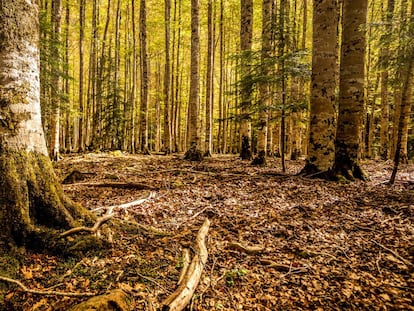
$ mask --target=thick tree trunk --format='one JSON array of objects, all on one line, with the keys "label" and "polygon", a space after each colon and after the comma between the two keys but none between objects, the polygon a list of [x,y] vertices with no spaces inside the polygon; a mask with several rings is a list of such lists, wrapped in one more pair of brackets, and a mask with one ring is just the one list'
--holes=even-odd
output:
[{"label": "thick tree trunk", "polygon": [[335,148],[334,144],[336,127],[335,118],[335,98],[337,57],[338,53],[337,44],[337,31],[338,27],[337,0],[325,0],[323,1],[314,1],[313,30],[313,46],[310,109],[310,136],[308,144],[308,154],[305,167],[303,168],[302,173],[309,175],[329,170],[334,165]]},{"label": "thick tree trunk", "polygon": [[365,33],[362,28],[366,21],[367,11],[367,0],[356,1],[344,0],[343,17],[343,29],[347,29],[342,33],[342,43],[340,73],[339,108],[338,124],[335,147],[335,162],[333,170],[333,176],[342,176],[350,180],[354,180],[354,178],[365,179],[365,176],[359,164],[361,143],[362,116],[364,109],[364,83]]},{"label": "thick tree trunk", "polygon": [[0,222],[2,228],[0,235],[0,248],[4,249],[14,245],[27,245],[33,247],[42,247],[33,243],[41,242],[39,235],[42,231],[41,227],[56,228],[67,228],[75,224],[75,218],[86,215],[86,211],[71,202],[65,197],[53,171],[46,147],[40,116],[38,27],[38,6],[33,2],[21,0],[3,2],[0,8],[0,116],[2,121],[0,127]]}]

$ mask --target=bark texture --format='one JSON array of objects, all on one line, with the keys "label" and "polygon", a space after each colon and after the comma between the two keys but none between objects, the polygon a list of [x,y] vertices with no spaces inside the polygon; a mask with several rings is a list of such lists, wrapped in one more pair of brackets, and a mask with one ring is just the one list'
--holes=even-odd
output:
[{"label": "bark texture", "polygon": [[338,22],[337,5],[337,0],[314,0],[313,31],[313,44],[312,67],[310,107],[310,129],[308,147],[308,155],[306,164],[303,170],[305,174],[312,174],[326,171],[332,168],[334,162],[335,152],[335,134],[336,130],[335,113],[335,96],[338,48],[337,37]]},{"label": "bark texture", "polygon": [[241,0],[241,16],[240,39],[240,48],[242,57],[241,64],[241,77],[240,96],[241,100],[240,104],[241,110],[241,123],[240,128],[241,148],[240,157],[244,160],[250,160],[252,155],[251,148],[251,103],[252,85],[251,80],[249,77],[249,72],[250,54],[252,47],[253,16],[253,0]]},{"label": "bark texture", "polygon": [[40,111],[40,98],[38,32],[38,7],[37,2],[19,0],[3,2],[0,7],[0,121],[0,178],[0,223],[2,227],[0,235],[0,251],[14,245],[26,245],[32,243],[42,231],[41,227],[56,228],[66,228],[74,225],[77,217],[86,216],[86,212],[81,207],[74,204],[65,197],[54,173],[48,154],[41,122]]},{"label": "bark texture", "polygon": [[338,125],[335,146],[335,162],[333,170],[333,174],[337,176],[342,176],[352,181],[354,178],[365,179],[364,174],[361,169],[359,163],[362,126],[362,119],[364,108],[364,67],[365,51],[366,47],[364,25],[366,23],[367,9],[367,0],[357,1],[345,0],[343,8],[343,30],[342,39],[340,73],[339,108]]}]

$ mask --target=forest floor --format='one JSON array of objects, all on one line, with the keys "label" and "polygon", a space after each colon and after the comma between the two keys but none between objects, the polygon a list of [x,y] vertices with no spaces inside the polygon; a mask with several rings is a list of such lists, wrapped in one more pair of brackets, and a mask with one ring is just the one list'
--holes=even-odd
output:
[{"label": "forest floor", "polygon": [[[363,165],[371,180],[365,182],[332,182],[295,176],[303,166],[303,161],[287,161],[287,174],[281,174],[279,159],[272,158],[266,167],[257,167],[234,156],[215,156],[198,163],[185,161],[180,156],[133,156],[115,152],[111,153],[68,156],[54,165],[58,176],[62,179],[75,170],[82,172],[82,178],[64,185],[65,192],[72,198],[98,214],[107,211],[106,207],[119,205],[147,197],[141,204],[125,208],[114,207],[115,218],[122,220],[126,227],[117,230],[113,219],[102,225],[102,238],[111,240],[109,245],[77,256],[59,257],[43,254],[28,254],[21,268],[20,281],[30,288],[70,292],[85,292],[102,293],[109,289],[120,288],[128,289],[134,295],[133,310],[145,310],[149,300],[158,309],[165,298],[175,290],[182,265],[183,248],[192,248],[197,232],[207,216],[212,222],[207,237],[208,260],[199,284],[188,310],[414,310],[414,164],[402,166],[394,186],[387,185],[393,164],[387,162],[366,161]],[[65,310],[85,299],[35,295],[24,292],[17,287],[11,285],[5,299],[7,310]],[[141,230],[129,230],[131,222],[139,222]]]}]

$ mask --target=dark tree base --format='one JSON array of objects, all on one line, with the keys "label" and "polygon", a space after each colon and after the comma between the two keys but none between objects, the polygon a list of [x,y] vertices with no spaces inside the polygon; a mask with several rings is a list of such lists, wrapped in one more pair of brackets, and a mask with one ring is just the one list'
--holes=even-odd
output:
[{"label": "dark tree base", "polygon": [[203,156],[202,152],[198,149],[197,148],[196,144],[192,144],[192,145],[189,150],[185,153],[185,155],[184,159],[187,160],[192,161],[196,161],[200,162],[203,160]]},{"label": "dark tree base", "polygon": [[241,151],[240,156],[242,160],[251,160],[252,156],[252,154],[250,146],[248,137],[244,136],[243,135],[242,142]]},{"label": "dark tree base", "polygon": [[262,166],[266,165],[266,156],[264,151],[260,151],[256,157],[253,160],[251,164],[254,165]]}]

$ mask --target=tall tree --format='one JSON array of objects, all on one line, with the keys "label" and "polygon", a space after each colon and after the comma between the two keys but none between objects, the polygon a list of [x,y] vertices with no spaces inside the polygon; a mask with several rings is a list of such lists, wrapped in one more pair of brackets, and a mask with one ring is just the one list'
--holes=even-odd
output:
[{"label": "tall tree", "polygon": [[414,69],[414,5],[412,2],[411,7],[411,12],[410,17],[408,20],[408,28],[407,41],[404,48],[405,52],[405,66],[402,66],[401,76],[403,79],[402,96],[398,126],[398,130],[395,154],[394,155],[394,168],[390,179],[390,183],[393,184],[395,180],[399,164],[403,157],[407,157],[406,151],[403,150],[403,144],[407,145],[407,141],[404,141],[404,136],[408,130],[408,123],[412,102],[412,93]]},{"label": "tall tree", "polygon": [[332,173],[336,176],[342,176],[349,180],[360,179],[365,179],[365,175],[360,166],[360,154],[362,119],[364,108],[364,91],[365,51],[366,47],[364,25],[366,23],[368,0],[363,0],[359,1],[345,0],[343,6],[343,26],[341,52],[340,74],[339,97],[339,108],[338,123],[335,146],[335,161]]},{"label": "tall tree", "polygon": [[80,22],[79,35],[79,93],[78,97],[79,101],[79,119],[78,138],[78,142],[77,146],[79,151],[84,151],[85,147],[85,140],[84,136],[85,132],[84,127],[85,121],[84,87],[84,48],[85,26],[85,12],[86,0],[79,0],[79,18]]},{"label": "tall tree", "polygon": [[302,172],[309,175],[314,173],[327,171],[333,167],[335,155],[335,134],[336,130],[335,115],[335,98],[336,80],[338,48],[337,37],[339,17],[337,13],[337,0],[313,0],[313,34],[312,38],[313,44],[311,85],[310,110],[310,122],[308,148],[308,153],[305,167]]},{"label": "tall tree", "polygon": [[271,101],[270,84],[268,80],[270,71],[269,68],[269,62],[272,48],[271,43],[271,21],[272,0],[262,0],[262,31],[261,64],[261,82],[259,86],[260,105],[259,110],[259,124],[257,144],[257,156],[252,163],[261,165],[266,164],[267,145],[268,125],[268,110]]},{"label": "tall tree", "polygon": [[149,69],[147,49],[147,41],[146,18],[146,0],[141,0],[140,5],[140,38],[141,80],[141,99],[140,106],[141,104],[140,113],[140,150],[147,154],[149,153],[148,146],[148,103],[149,73]]},{"label": "tall tree", "polygon": [[241,0],[240,35],[241,66],[240,71],[241,71],[240,84],[240,119],[241,117],[240,134],[241,144],[240,157],[244,160],[248,160],[252,158],[251,143],[251,106],[252,82],[250,72],[251,69],[249,64],[250,62],[252,46],[253,24],[253,0]]},{"label": "tall tree", "polygon": [[202,155],[200,150],[199,123],[199,108],[200,72],[200,66],[199,62],[200,52],[200,17],[199,0],[191,0],[191,58],[190,81],[190,88],[188,112],[187,150],[185,158],[189,160],[202,160]]},{"label": "tall tree", "polygon": [[214,92],[213,94],[214,84],[213,77],[214,69],[214,30],[213,7],[213,0],[208,0],[208,24],[207,61],[206,84],[206,100],[205,104],[206,110],[205,109],[206,119],[205,142],[205,156],[211,156],[213,151],[213,143],[212,132],[213,128],[212,124],[213,108]]},{"label": "tall tree", "polygon": [[60,144],[59,145],[60,123],[60,101],[61,81],[60,77],[61,73],[60,58],[61,23],[61,19],[62,5],[61,0],[52,0],[52,29],[53,27],[52,36],[52,54],[58,59],[54,65],[55,69],[53,73],[52,84],[52,89],[51,87],[52,94],[51,98],[52,102],[51,129],[50,130],[50,140],[49,144],[50,156],[53,160],[57,160],[59,156]]},{"label": "tall tree", "polygon": [[164,136],[163,134],[164,141],[164,149],[166,153],[170,153],[172,148],[171,130],[170,113],[170,70],[171,66],[170,46],[170,27],[171,5],[171,0],[164,0],[165,8],[165,12],[164,16],[165,20],[165,59],[164,82]]},{"label": "tall tree", "polygon": [[385,31],[382,37],[383,46],[380,51],[381,73],[381,110],[380,143],[380,155],[383,160],[388,159],[389,139],[389,94],[388,90],[389,80],[389,68],[388,68],[390,53],[389,48],[390,42],[389,38],[392,32],[392,21],[395,3],[395,0],[388,0],[384,19],[385,21]]},{"label": "tall tree", "polygon": [[40,103],[38,28],[38,6],[36,1],[14,0],[16,1],[2,1],[0,7],[0,117],[2,121],[0,127],[0,223],[2,227],[0,234],[0,252],[14,245],[25,245],[34,242],[45,243],[45,227],[55,228],[69,227],[75,224],[75,218],[85,213],[80,207],[74,204],[65,197],[54,173],[48,154],[41,122]]}]

